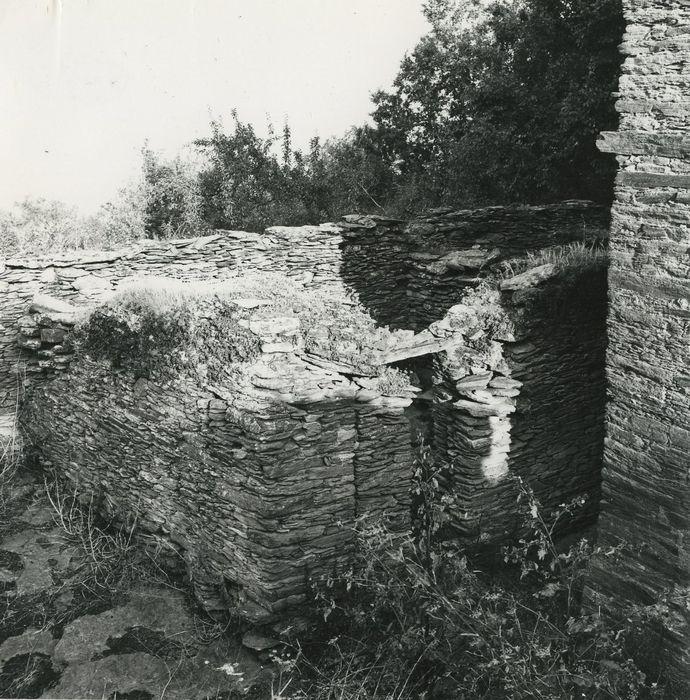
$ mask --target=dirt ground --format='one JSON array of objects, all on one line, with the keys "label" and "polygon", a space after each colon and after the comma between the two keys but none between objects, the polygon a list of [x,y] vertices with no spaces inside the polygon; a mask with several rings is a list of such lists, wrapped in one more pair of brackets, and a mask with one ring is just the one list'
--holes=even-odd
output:
[{"label": "dirt ground", "polygon": [[90,542],[64,500],[62,515],[48,497],[46,487],[37,475],[17,473],[3,489],[0,516],[0,698],[95,698],[111,700],[199,700],[270,697],[271,669],[241,643],[239,623],[214,621],[197,608],[184,581],[167,574],[154,564],[113,548],[110,541]]}]

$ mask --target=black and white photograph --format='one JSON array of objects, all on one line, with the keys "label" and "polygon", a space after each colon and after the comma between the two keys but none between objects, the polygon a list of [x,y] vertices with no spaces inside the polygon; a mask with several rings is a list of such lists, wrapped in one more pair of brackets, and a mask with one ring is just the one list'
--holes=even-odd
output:
[{"label": "black and white photograph", "polygon": [[0,699],[143,700],[685,700],[690,697],[690,2],[686,0],[0,0]]}]

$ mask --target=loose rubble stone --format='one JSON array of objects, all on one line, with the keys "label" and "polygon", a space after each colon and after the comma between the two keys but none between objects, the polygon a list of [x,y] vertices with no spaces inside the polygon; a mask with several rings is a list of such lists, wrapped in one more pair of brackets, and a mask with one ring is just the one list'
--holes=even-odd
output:
[{"label": "loose rubble stone", "polygon": [[259,652],[274,648],[280,645],[280,641],[274,638],[263,635],[255,631],[250,630],[243,635],[242,640],[243,646]]}]

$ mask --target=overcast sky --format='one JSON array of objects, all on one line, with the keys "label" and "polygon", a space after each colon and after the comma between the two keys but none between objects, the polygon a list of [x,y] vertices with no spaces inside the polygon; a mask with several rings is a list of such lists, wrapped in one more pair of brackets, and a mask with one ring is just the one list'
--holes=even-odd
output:
[{"label": "overcast sky", "polygon": [[371,109],[370,92],[391,85],[401,58],[427,29],[418,0],[0,0],[0,208],[26,196],[45,196],[78,205],[86,214],[114,195],[117,189],[139,173],[141,147],[147,138],[152,148],[171,156],[192,139],[207,133],[210,117],[224,117],[227,124],[232,107],[238,108],[240,119],[254,123],[262,133],[269,116],[278,129],[288,115],[296,145],[304,145],[315,133],[325,138],[342,133],[350,126],[364,121]]}]

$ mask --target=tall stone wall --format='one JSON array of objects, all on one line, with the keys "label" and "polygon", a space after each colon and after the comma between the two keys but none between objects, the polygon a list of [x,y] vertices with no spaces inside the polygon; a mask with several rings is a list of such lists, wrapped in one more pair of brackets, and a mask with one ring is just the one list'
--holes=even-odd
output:
[{"label": "tall stone wall", "polygon": [[[607,366],[610,399],[608,403],[599,540],[605,552],[621,543],[626,545],[619,556],[602,556],[595,564],[589,599],[610,609],[627,602],[649,604],[662,598],[669,606],[664,622],[659,622],[659,636],[649,646],[643,662],[656,658],[680,682],[690,682],[690,624],[687,592],[690,585],[690,475],[688,460],[690,445],[690,160],[690,4],[679,0],[624,0],[627,27],[622,48],[625,57],[619,89],[620,130],[601,135],[601,150],[618,154],[619,170],[616,183],[610,239],[610,300]],[[668,658],[659,660],[657,652],[661,647]],[[687,689],[673,697],[686,697]]]},{"label": "tall stone wall", "polygon": [[[527,251],[601,235],[606,212],[585,202],[570,202],[546,207],[499,207],[476,211],[446,212],[408,223],[372,217],[348,217],[338,226],[269,229],[264,236],[226,231],[201,239],[145,243],[127,250],[81,258],[50,261],[6,261],[0,282],[6,293],[0,337],[0,388],[7,407],[14,398],[17,329],[24,370],[32,374],[24,426],[44,461],[52,462],[112,512],[136,514],[147,530],[180,547],[208,605],[220,589],[274,614],[304,598],[306,579],[347,562],[352,542],[348,524],[363,513],[392,515],[395,527],[406,527],[412,454],[410,396],[382,396],[375,383],[346,364],[327,362],[279,339],[263,339],[265,359],[244,373],[250,383],[211,387],[182,375],[159,383],[82,358],[73,363],[63,340],[66,319],[43,313],[37,291],[83,305],[109,297],[123,280],[142,274],[196,281],[221,280],[245,272],[271,272],[272,285],[289,278],[316,292],[328,291],[345,303],[357,296],[377,322],[405,328],[393,334],[403,344],[377,350],[380,365],[435,355],[431,440],[437,462],[446,469],[448,493],[455,497],[454,530],[467,540],[486,542],[504,539],[517,527],[515,475],[524,478],[548,508],[585,493],[596,504],[601,452],[604,281],[596,271],[566,291],[554,279],[555,269],[510,280],[484,298],[485,288],[472,292],[497,262]],[[261,323],[266,332],[282,325]]]}]

